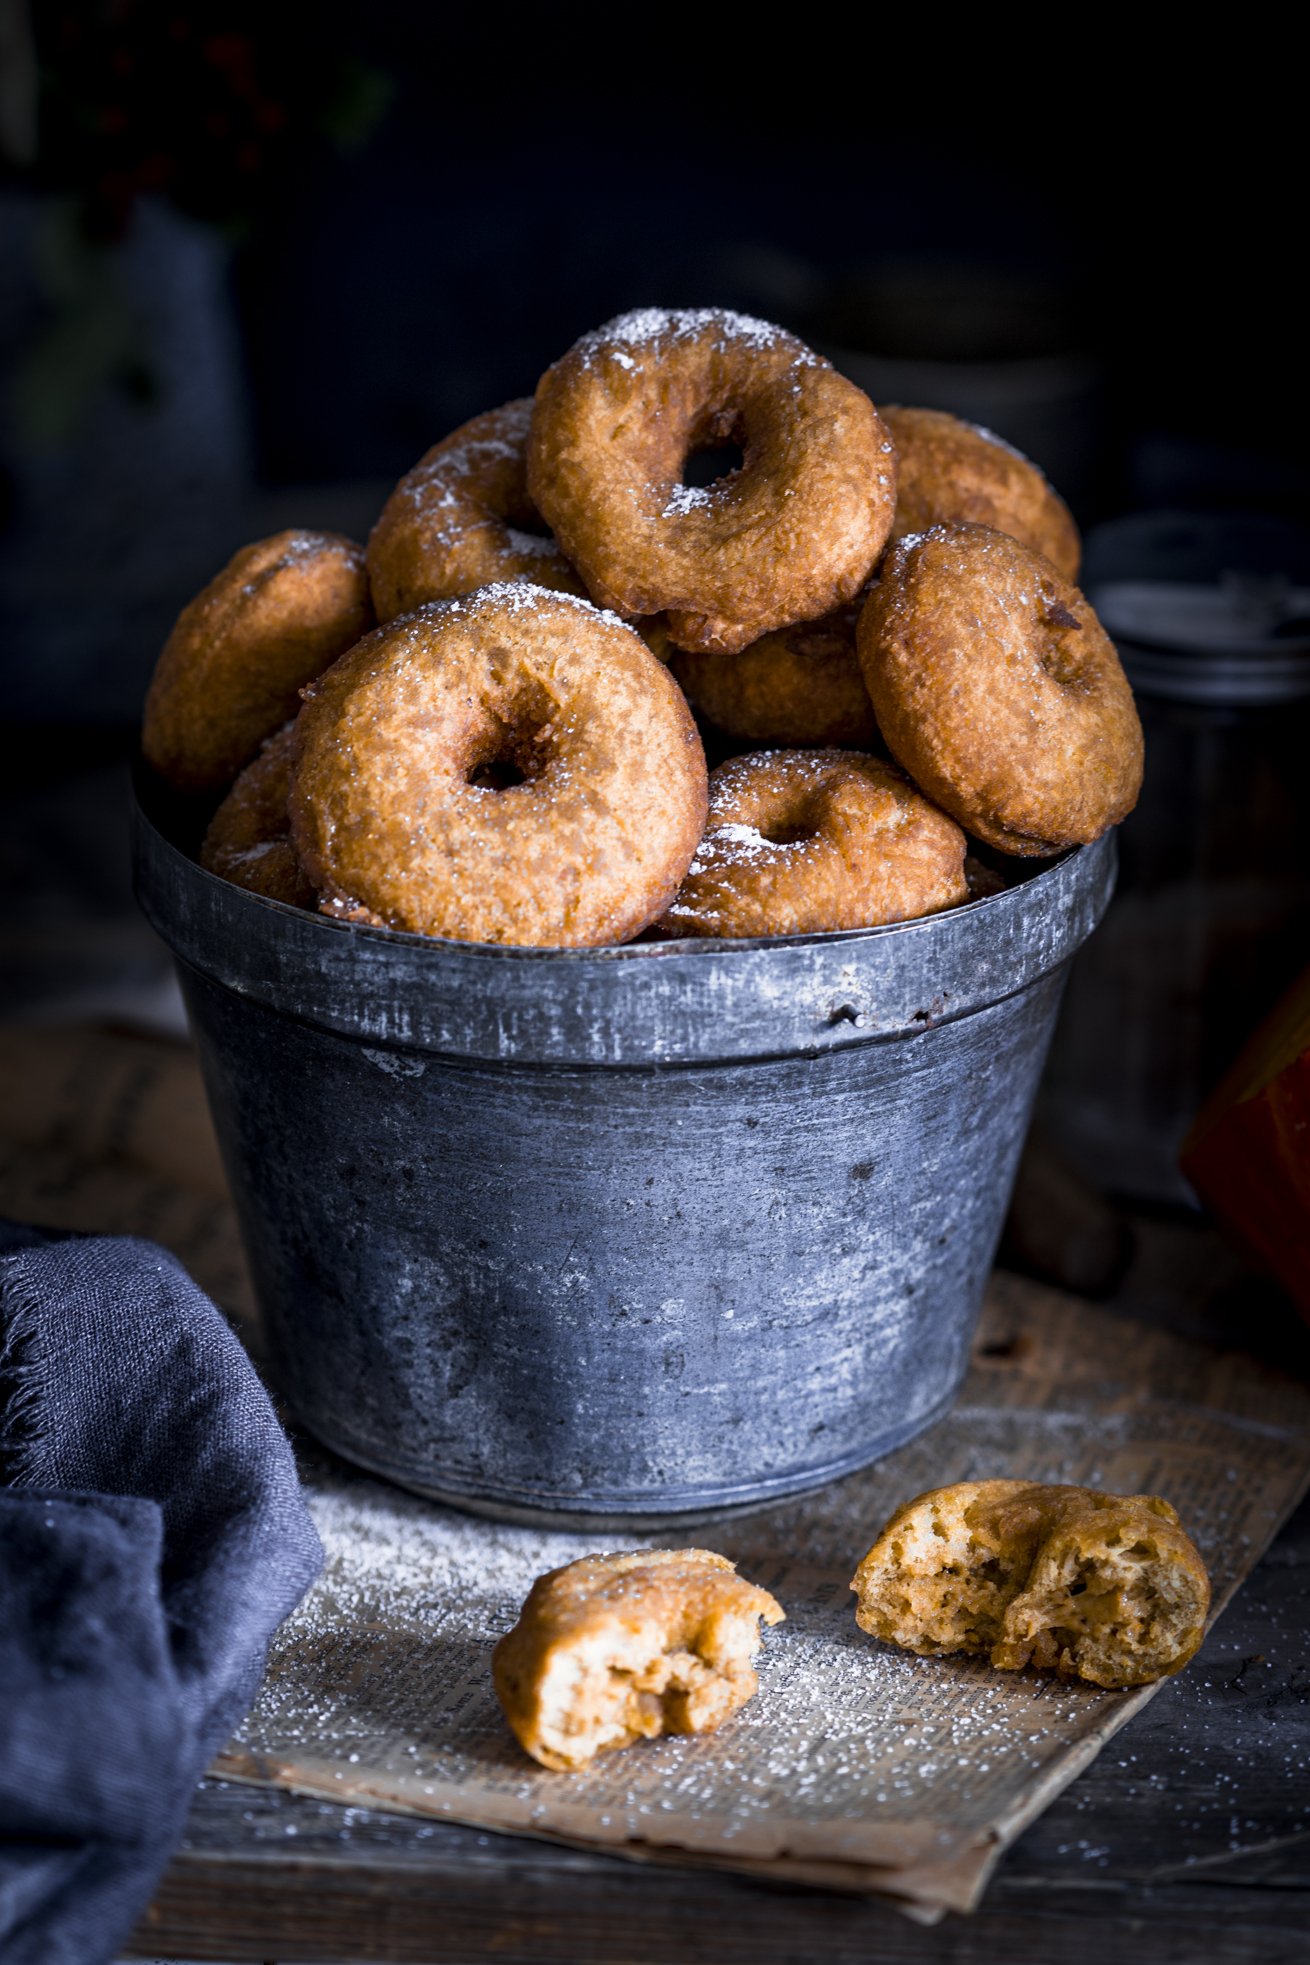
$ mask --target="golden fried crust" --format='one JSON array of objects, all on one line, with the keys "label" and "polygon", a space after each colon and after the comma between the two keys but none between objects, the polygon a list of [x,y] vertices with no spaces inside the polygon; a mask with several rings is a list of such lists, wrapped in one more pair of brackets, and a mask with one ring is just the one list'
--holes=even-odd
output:
[{"label": "golden fried crust", "polygon": [[425,602],[461,596],[487,583],[524,580],[544,587],[585,596],[586,588],[552,537],[546,536],[526,485],[526,446],[533,399],[524,397],[473,418],[429,450],[392,492],[371,534],[368,547],[368,569],[377,619],[383,623]]},{"label": "golden fried crust", "polygon": [[462,599],[425,606],[376,631],[307,691],[290,810],[296,848],[328,911],[392,927],[472,941],[544,946],[595,946],[628,940],[660,915],[673,897],[700,838],[706,810],[706,765],[699,737],[681,691],[632,630],[584,601],[525,584],[497,584]]},{"label": "golden fried crust", "polygon": [[1182,1669],[1200,1645],[1211,1595],[1202,1559],[1169,1503],[1153,1495],[1119,1496],[1075,1486],[995,1480],[957,1484],[921,1495],[894,1513],[856,1570],[857,1621],[870,1634],[927,1656],[961,1651],[987,1654],[995,1667],[1012,1670],[1028,1665],[1113,1688],[1144,1684]]},{"label": "golden fried crust", "polygon": [[175,789],[197,792],[224,789],[256,754],[262,741],[296,713],[300,689],[371,628],[373,621],[363,549],[340,535],[291,530],[245,547],[180,614],[158,661],[146,700],[142,741],[145,757]]},{"label": "golden fried crust", "polygon": [[297,857],[291,837],[287,803],[296,744],[295,723],[289,723],[267,741],[257,758],[241,773],[211,821],[201,847],[200,864],[209,871],[243,888],[302,908],[315,908],[317,896]]},{"label": "golden fried crust", "polygon": [[893,545],[858,622],[857,649],[880,729],[888,747],[918,785],[976,837],[1015,855],[1047,855],[1096,838],[1134,809],[1142,780],[1142,730],[1118,656],[1088,603],[1044,558],[994,528],[942,525]]},{"label": "golden fried crust", "polygon": [[512,1729],[525,1750],[544,1766],[559,1771],[582,1769],[600,1752],[621,1748],[642,1737],[712,1731],[751,1698],[759,1684],[751,1663],[761,1644],[760,1620],[774,1626],[785,1614],[769,1593],[737,1576],[730,1560],[705,1550],[642,1550],[585,1558],[536,1580],[516,1624],[492,1654],[495,1690]]},{"label": "golden fried crust", "polygon": [[924,531],[942,523],[978,523],[1004,532],[1049,559],[1066,581],[1077,581],[1082,545],[1071,513],[1036,465],[993,433],[941,411],[887,405],[880,411],[897,447],[898,488],[892,539]]},{"label": "golden fried crust", "polygon": [[[596,600],[628,618],[668,610],[671,639],[692,652],[737,651],[776,627],[818,617],[857,595],[889,534],[895,497],[894,451],[869,398],[800,342],[770,325],[721,310],[645,310],[625,315],[584,337],[540,380],[527,456],[529,490]],[[698,449],[740,443],[743,465],[706,489],[683,484],[685,460]]]},{"label": "golden fried crust", "polygon": [[878,741],[876,722],[855,649],[856,607],[847,605],[820,620],[777,629],[734,654],[694,655],[672,650],[668,665],[687,695],[707,719],[733,741],[749,745],[832,746],[866,749]]},{"label": "golden fried crust", "polygon": [[966,840],[959,827],[921,795],[895,766],[859,753],[832,749],[760,752],[729,760],[711,773],[708,827],[676,900],[658,927],[661,935],[739,937],[807,933],[869,926],[925,915],[969,900],[964,868]]}]

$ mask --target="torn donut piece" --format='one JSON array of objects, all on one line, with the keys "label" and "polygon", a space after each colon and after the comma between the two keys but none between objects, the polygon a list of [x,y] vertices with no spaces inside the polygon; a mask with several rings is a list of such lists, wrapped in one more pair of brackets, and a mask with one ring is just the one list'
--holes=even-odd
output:
[{"label": "torn donut piece", "polygon": [[852,1582],[860,1627],[880,1639],[927,1656],[963,1652],[987,1654],[995,1667],[1012,1671],[1028,1665],[1109,1688],[1141,1685],[1182,1669],[1201,1644],[1211,1594],[1204,1562],[1169,1503],[1158,1497],[1113,1495],[1077,1486],[994,1480],[963,1483],[926,1492],[894,1513],[858,1567]]},{"label": "torn donut piece", "polygon": [[637,1551],[584,1558],[536,1579],[514,1628],[499,1641],[493,1656],[494,1688],[512,1729],[523,1748],[542,1765],[556,1771],[582,1770],[600,1753],[624,1747],[641,1738],[712,1731],[748,1701],[759,1685],[752,1663],[762,1640],[760,1621],[774,1626],[785,1614],[770,1593],[738,1576],[730,1560],[703,1549]]}]

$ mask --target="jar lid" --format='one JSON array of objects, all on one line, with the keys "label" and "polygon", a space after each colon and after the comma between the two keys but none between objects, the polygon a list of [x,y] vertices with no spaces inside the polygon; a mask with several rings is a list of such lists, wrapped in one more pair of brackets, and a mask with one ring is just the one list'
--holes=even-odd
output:
[{"label": "jar lid", "polygon": [[1210,582],[1128,579],[1103,581],[1088,588],[1088,597],[1119,651],[1131,683],[1144,693],[1176,700],[1224,706],[1270,706],[1310,696],[1310,589],[1279,575],[1225,572]]}]

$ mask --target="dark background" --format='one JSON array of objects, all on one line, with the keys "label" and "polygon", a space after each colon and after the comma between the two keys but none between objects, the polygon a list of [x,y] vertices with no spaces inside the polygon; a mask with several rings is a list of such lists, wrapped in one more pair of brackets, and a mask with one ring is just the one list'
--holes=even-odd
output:
[{"label": "dark background", "polygon": [[1303,320],[1292,298],[1301,246],[1295,115],[1275,48],[1149,49],[1066,17],[1059,41],[1010,23],[725,10],[421,8],[387,1],[349,9],[121,3],[6,8],[0,208],[0,661],[10,717],[132,726],[158,644],[178,608],[243,540],[293,522],[366,530],[390,483],[451,426],[519,392],[582,331],[632,304],[730,304],[770,315],[810,337],[872,388],[972,408],[1043,462],[1083,521],[1165,504],[1304,512],[1310,493],[1304,458]]}]

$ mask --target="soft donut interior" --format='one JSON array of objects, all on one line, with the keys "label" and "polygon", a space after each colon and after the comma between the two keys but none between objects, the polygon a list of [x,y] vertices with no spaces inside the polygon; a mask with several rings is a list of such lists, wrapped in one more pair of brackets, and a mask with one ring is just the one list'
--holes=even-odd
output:
[{"label": "soft donut interior", "polygon": [[715,1632],[718,1642],[709,1642],[709,1633],[679,1634],[683,1641],[646,1630],[609,1628],[553,1655],[540,1688],[540,1744],[559,1764],[582,1766],[601,1751],[621,1747],[641,1737],[711,1731],[754,1691],[757,1681],[748,1659],[758,1643],[755,1615],[729,1621],[737,1625],[730,1637],[721,1629]]},{"label": "soft donut interior", "polygon": [[1121,1683],[1167,1670],[1189,1641],[1204,1607],[1194,1576],[1173,1562],[1148,1530],[1111,1530],[1097,1546],[1084,1537],[1073,1537],[1043,1548],[1027,1583],[1008,1608],[1001,1640],[992,1648],[992,1663],[1012,1669],[1031,1663],[1041,1668],[1075,1672],[1098,1683]]},{"label": "soft donut interior", "polygon": [[1195,1651],[1208,1603],[1208,1584],[1202,1567],[1179,1556],[1177,1522],[1163,1502],[1124,1502],[1116,1497],[1060,1498],[1044,1509],[1036,1488],[966,1507],[951,1489],[927,1497],[892,1523],[857,1572],[858,1622],[873,1634],[923,1654],[984,1653],[998,1669],[1020,1669],[1028,1664],[1109,1686],[1139,1684],[1174,1669]]},{"label": "soft donut interior", "polygon": [[1008,1551],[983,1524],[973,1528],[963,1515],[933,1503],[905,1521],[879,1563],[860,1577],[859,1622],[885,1639],[929,1656],[958,1651],[990,1651],[1000,1638],[1006,1609],[1021,1588],[1031,1565],[1032,1543]]}]

